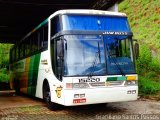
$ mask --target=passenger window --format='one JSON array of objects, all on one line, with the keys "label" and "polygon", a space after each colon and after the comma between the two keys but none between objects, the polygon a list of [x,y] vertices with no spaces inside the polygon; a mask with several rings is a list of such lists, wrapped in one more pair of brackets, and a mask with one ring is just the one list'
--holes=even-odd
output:
[{"label": "passenger window", "polygon": [[39,49],[40,49],[44,48],[48,46],[48,24],[47,24],[39,30],[39,36],[38,34],[39,38]]}]

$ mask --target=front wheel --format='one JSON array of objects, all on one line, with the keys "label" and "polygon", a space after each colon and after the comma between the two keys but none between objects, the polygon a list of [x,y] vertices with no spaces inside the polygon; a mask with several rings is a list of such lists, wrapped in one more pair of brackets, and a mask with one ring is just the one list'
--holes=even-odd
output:
[{"label": "front wheel", "polygon": [[46,103],[48,108],[51,110],[57,110],[59,106],[58,105],[58,104],[51,102],[51,94],[48,82],[47,84],[44,85],[43,92],[43,98]]}]

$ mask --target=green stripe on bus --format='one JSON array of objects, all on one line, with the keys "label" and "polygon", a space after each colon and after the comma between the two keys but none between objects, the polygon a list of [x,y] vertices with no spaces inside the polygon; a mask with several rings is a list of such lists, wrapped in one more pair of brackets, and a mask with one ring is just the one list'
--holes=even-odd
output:
[{"label": "green stripe on bus", "polygon": [[120,77],[118,77],[117,80],[120,81],[125,81],[127,78],[124,76]]},{"label": "green stripe on bus", "polygon": [[40,58],[41,54],[38,54],[34,55],[34,56],[30,58],[30,62],[29,71],[28,76],[29,74],[28,81],[28,94],[34,96],[35,96],[37,83],[38,73],[39,68]]},{"label": "green stripe on bus", "polygon": [[120,76],[122,77],[109,77],[108,76],[107,81],[125,81],[127,78],[124,76]]},{"label": "green stripe on bus", "polygon": [[109,77],[108,76],[107,81],[116,81],[117,79],[117,77]]}]

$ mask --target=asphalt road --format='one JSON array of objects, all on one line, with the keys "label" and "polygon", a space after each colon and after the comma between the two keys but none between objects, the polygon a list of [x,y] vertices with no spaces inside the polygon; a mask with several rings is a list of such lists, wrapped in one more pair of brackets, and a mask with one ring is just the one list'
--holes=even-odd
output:
[{"label": "asphalt road", "polygon": [[120,119],[128,120],[138,120],[136,119],[143,120],[160,120],[160,101],[143,100],[139,100],[131,102],[112,103],[82,106],[70,107],[61,107],[61,109],[54,111],[49,110],[46,106],[42,100],[32,98],[25,96],[19,96],[15,95],[13,91],[9,92],[0,92],[0,120],[122,120]]}]

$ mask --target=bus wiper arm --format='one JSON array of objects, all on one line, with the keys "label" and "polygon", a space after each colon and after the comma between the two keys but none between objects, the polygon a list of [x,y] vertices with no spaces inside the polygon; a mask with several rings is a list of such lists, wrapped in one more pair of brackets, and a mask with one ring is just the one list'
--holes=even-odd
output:
[{"label": "bus wiper arm", "polygon": [[[125,75],[125,74],[123,70],[122,70],[120,66],[117,62],[116,58],[112,57],[112,61],[113,61],[117,68],[124,77]],[[110,57],[109,60],[111,59]],[[110,61],[110,63],[111,63],[111,62]]]},{"label": "bus wiper arm", "polygon": [[95,72],[95,67],[97,64],[97,59],[99,55],[99,52],[97,52],[96,51],[95,56],[93,60],[90,73],[89,72],[88,77],[92,77],[94,72]]},{"label": "bus wiper arm", "polygon": [[101,53],[100,48],[99,41],[98,43],[98,50],[95,54],[95,56],[92,63],[91,70],[88,76],[88,77],[92,77],[94,72],[95,72],[95,67],[98,63],[97,64],[97,59],[99,59],[99,63],[101,63],[101,58],[100,51]]}]

